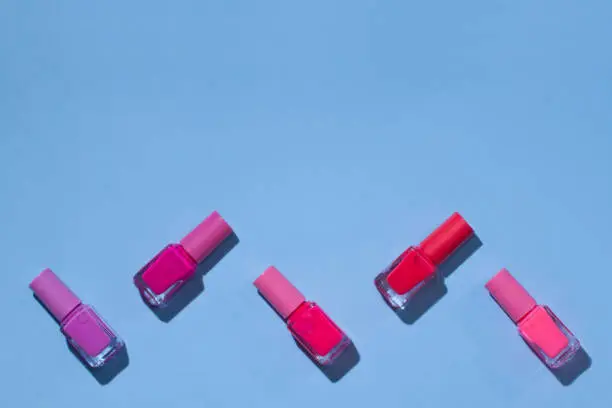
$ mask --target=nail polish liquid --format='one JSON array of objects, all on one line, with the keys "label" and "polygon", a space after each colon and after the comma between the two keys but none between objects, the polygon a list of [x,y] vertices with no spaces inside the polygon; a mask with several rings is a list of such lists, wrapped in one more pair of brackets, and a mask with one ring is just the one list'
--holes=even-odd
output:
[{"label": "nail polish liquid", "polygon": [[152,307],[166,307],[176,292],[190,279],[195,275],[198,264],[208,257],[220,244],[232,234],[232,229],[219,214],[216,210],[177,244],[171,244],[167,246],[148,262],[134,277],[134,283],[139,290],[144,300]]},{"label": "nail polish liquid", "polygon": [[559,368],[572,359],[581,347],[579,341],[573,334],[547,306],[538,305],[535,300],[505,268],[498,273],[485,285],[491,295],[517,326],[519,334],[541,360],[550,368]]},{"label": "nail polish liquid", "polygon": [[327,315],[316,303],[306,301],[304,296],[274,267],[270,267],[255,280],[254,284],[260,293],[286,322],[288,329],[296,340],[319,365],[330,365],[344,352],[352,342],[344,333]]},{"label": "nail polish liquid", "polygon": [[413,296],[428,282],[437,277],[438,267],[453,253],[473,236],[473,229],[460,214],[454,213],[418,246],[409,248],[405,251],[375,278],[375,286],[392,309],[400,310],[405,308]]},{"label": "nail polish liquid", "polygon": [[60,324],[61,330],[69,343],[85,362],[92,368],[103,366],[116,352],[124,346],[123,342],[112,329],[96,312],[92,307],[84,304],[50,269],[45,269],[31,282],[30,287],[37,297]]}]

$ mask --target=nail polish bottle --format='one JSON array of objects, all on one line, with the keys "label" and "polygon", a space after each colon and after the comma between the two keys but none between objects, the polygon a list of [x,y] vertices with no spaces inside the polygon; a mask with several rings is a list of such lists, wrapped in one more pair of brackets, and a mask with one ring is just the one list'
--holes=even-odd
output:
[{"label": "nail polish bottle", "polygon": [[152,307],[165,307],[182,285],[195,275],[197,265],[207,257],[226,239],[232,234],[232,230],[218,212],[214,211],[202,222],[177,244],[171,244],[167,246],[148,262],[134,277],[134,283],[139,290],[144,300]]},{"label": "nail polish bottle", "polygon": [[547,306],[538,305],[534,299],[512,275],[505,269],[501,269],[485,286],[495,300],[517,326],[520,335],[542,361],[550,368],[559,368],[569,361],[581,347],[579,341],[572,333]]},{"label": "nail polish bottle", "polygon": [[297,341],[319,365],[331,365],[352,342],[344,333],[327,315],[317,304],[305,300],[305,298],[276,268],[271,266],[253,282],[259,292],[285,321],[289,330]]},{"label": "nail polish bottle", "polygon": [[455,251],[463,244],[468,241],[473,234],[473,229],[459,213],[453,213],[448,219],[416,247],[410,247],[405,251],[374,279],[375,285],[387,303],[395,310],[405,308],[410,300],[427,282],[435,277],[439,266]]},{"label": "nail polish bottle", "polygon": [[85,305],[80,300],[50,269],[45,269],[30,283],[30,287],[40,301],[60,324],[62,333],[67,339],[70,344],[90,367],[95,368],[104,365],[117,351],[123,347],[124,343],[110,327],[96,312],[91,306]]}]

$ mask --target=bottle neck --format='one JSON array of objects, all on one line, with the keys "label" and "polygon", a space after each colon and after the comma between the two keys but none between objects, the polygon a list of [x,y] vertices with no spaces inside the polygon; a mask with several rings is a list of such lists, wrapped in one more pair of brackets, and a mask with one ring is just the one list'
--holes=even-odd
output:
[{"label": "bottle neck", "polygon": [[60,325],[64,325],[64,324],[75,316],[79,310],[83,307],[83,303],[81,302],[73,308],[70,312],[65,315],[63,319],[61,319],[60,324]]},{"label": "bottle neck", "polygon": [[183,245],[179,243],[174,243],[176,244],[171,244],[168,246],[173,247],[176,249],[187,259],[191,261],[195,264],[199,264],[199,261],[195,259],[193,255],[187,251]]},{"label": "bottle neck", "polygon": [[296,315],[299,310],[303,308],[303,306],[310,304],[312,302],[306,301],[304,301],[294,309],[284,320],[287,322],[291,320],[294,315]]},{"label": "bottle neck", "polygon": [[514,322],[516,324],[514,325],[518,325],[527,319],[528,317],[539,305],[536,304],[519,318],[519,319]]}]

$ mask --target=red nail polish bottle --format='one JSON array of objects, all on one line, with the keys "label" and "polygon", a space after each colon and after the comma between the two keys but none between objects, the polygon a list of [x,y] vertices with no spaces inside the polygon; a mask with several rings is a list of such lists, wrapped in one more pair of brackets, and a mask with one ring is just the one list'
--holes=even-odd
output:
[{"label": "red nail polish bottle", "polygon": [[473,235],[473,229],[460,214],[454,213],[440,226],[416,247],[410,247],[405,251],[388,267],[375,278],[375,285],[387,303],[394,309],[404,309],[417,291],[428,281],[435,277],[439,266],[456,250]]},{"label": "red nail polish bottle", "polygon": [[253,283],[260,293],[286,322],[288,329],[301,346],[306,350],[315,361],[322,365],[328,365],[333,363],[352,342],[344,333],[325,313],[316,303],[306,301],[304,296],[274,267],[269,267]]},{"label": "red nail polish bottle", "polygon": [[538,305],[535,300],[511,274],[505,268],[498,272],[485,286],[499,305],[508,315],[518,327],[519,334],[546,365],[552,368],[559,368],[569,361],[581,347],[579,341],[572,333],[555,315],[547,306]]}]

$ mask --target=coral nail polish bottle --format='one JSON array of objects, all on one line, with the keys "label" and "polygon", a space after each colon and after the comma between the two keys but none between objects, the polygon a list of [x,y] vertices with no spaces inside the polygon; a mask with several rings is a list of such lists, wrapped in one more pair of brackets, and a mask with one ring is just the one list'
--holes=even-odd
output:
[{"label": "coral nail polish bottle", "polygon": [[448,219],[416,247],[410,247],[405,251],[388,267],[375,278],[375,285],[387,303],[394,309],[404,309],[417,291],[426,283],[435,277],[439,266],[455,251],[471,237],[474,231],[461,215],[454,212]]},{"label": "coral nail polish bottle", "polygon": [[325,313],[316,303],[306,301],[304,297],[275,267],[270,266],[254,282],[255,287],[285,321],[290,332],[298,342],[319,365],[331,365],[352,342],[344,333]]},{"label": "coral nail polish bottle", "polygon": [[124,346],[123,342],[112,329],[96,312],[91,306],[85,305],[80,300],[50,269],[45,269],[30,283],[30,287],[36,296],[60,324],[62,332],[70,344],[90,367],[95,368],[103,365],[120,349]]},{"label": "coral nail polish bottle", "polygon": [[216,211],[211,214],[193,230],[181,240],[179,244],[170,244],[163,249],[140,270],[134,277],[134,283],[139,290],[144,300],[152,307],[165,307],[179,288],[187,281],[195,275],[197,265],[207,257],[226,239],[232,234],[232,229]]},{"label": "coral nail polish bottle", "polygon": [[517,326],[520,335],[545,364],[551,368],[558,368],[570,361],[581,347],[579,341],[572,333],[554,314],[547,306],[538,305],[534,299],[512,275],[505,269],[501,269],[485,286],[491,295]]}]

